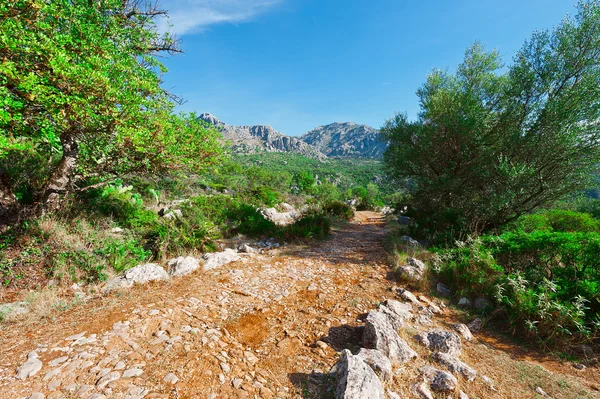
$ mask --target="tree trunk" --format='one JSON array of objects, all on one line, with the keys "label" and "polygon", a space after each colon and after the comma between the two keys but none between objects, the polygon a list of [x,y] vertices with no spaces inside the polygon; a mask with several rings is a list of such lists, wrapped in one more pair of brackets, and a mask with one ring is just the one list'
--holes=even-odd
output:
[{"label": "tree trunk", "polygon": [[56,208],[58,205],[58,201],[61,195],[69,190],[73,173],[77,166],[78,146],[75,135],[72,131],[67,131],[61,135],[61,141],[63,152],[63,156],[46,185],[44,196],[47,208]]}]

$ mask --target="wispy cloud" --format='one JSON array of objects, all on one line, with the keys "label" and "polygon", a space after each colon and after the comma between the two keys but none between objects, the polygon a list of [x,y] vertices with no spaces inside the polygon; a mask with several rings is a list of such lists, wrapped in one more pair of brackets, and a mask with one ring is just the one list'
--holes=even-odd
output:
[{"label": "wispy cloud", "polygon": [[247,21],[283,2],[285,0],[170,0],[162,3],[162,7],[167,9],[169,13],[168,19],[164,19],[159,22],[159,28],[163,31],[170,31],[180,35],[193,33],[201,31],[211,25],[222,23],[237,23]]}]

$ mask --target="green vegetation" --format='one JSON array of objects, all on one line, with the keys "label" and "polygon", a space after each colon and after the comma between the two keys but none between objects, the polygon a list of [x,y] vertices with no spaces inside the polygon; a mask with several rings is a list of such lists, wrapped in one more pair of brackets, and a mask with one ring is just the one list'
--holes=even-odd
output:
[{"label": "green vegetation", "polygon": [[4,206],[21,207],[35,202],[56,204],[57,195],[128,172],[157,173],[176,168],[199,170],[218,161],[221,153],[217,132],[204,126],[194,115],[174,115],[170,94],[160,87],[161,76],[166,70],[156,57],[160,52],[173,53],[179,51],[173,38],[159,33],[154,19],[163,13],[151,2],[135,2],[108,0],[99,2],[58,0],[50,2],[36,0],[4,1],[0,6],[0,44],[2,59],[0,66],[0,194]]},{"label": "green vegetation", "polygon": [[447,243],[492,230],[533,211],[585,188],[597,173],[600,162],[600,132],[598,128],[600,92],[600,1],[580,2],[576,17],[567,17],[553,32],[541,31],[535,33],[516,54],[511,65],[505,68],[497,51],[486,52],[479,43],[467,50],[464,60],[454,75],[440,69],[433,72],[418,93],[422,109],[417,121],[410,121],[401,113],[388,121],[382,131],[391,144],[384,158],[391,175],[411,179],[412,199],[409,211],[416,217],[418,230],[423,237]]},{"label": "green vegetation", "polygon": [[485,51],[479,43],[468,49],[455,75],[436,69],[418,92],[422,110],[417,121],[411,121],[399,113],[382,130],[391,144],[383,160],[390,174],[409,181],[409,196],[398,196],[396,204],[406,204],[413,223],[403,229],[434,245],[433,272],[425,280],[434,278],[452,286],[456,299],[485,297],[493,301],[496,309],[488,317],[509,327],[509,331],[531,337],[547,347],[575,343],[596,343],[600,335],[600,209],[596,190],[589,190],[597,176],[600,163],[600,84],[600,0],[580,1],[576,16],[566,18],[551,32],[537,31],[516,54],[511,65],[504,67],[497,51]]},{"label": "green vegetation", "polygon": [[453,284],[458,290],[458,294],[470,297],[485,296],[493,298],[516,330],[537,338],[546,345],[557,345],[567,341],[584,342],[596,340],[600,335],[600,221],[586,214],[560,210],[556,210],[522,217],[498,234],[490,234],[458,243],[456,247],[438,251],[436,259],[437,270],[442,280]]}]

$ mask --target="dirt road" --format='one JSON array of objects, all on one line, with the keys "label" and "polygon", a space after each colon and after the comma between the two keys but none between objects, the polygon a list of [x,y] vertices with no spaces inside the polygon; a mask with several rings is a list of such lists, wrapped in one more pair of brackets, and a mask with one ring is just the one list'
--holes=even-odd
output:
[{"label": "dirt road", "polygon": [[[343,348],[356,349],[362,333],[360,317],[386,299],[393,298],[391,275],[383,245],[385,228],[378,214],[363,212],[351,223],[334,232],[329,240],[310,246],[286,246],[268,253],[250,256],[216,270],[197,273],[165,283],[149,284],[95,299],[62,312],[56,318],[32,326],[16,323],[0,329],[0,398],[245,398],[332,398],[335,376],[329,373]],[[595,370],[575,371],[552,361],[548,369],[538,370],[539,364],[498,349],[488,339],[466,344],[465,361],[497,382],[495,391],[481,381],[466,383],[464,390],[473,398],[510,398],[537,397],[531,385],[541,386],[554,397],[597,397]],[[411,337],[413,330],[407,329],[403,335],[422,356],[415,363],[399,370],[389,386],[402,395],[410,397],[410,382],[418,377],[418,366],[428,362],[427,355]],[[15,371],[26,362],[31,350],[29,364],[34,371],[41,361],[41,369],[23,380],[15,379]],[[453,320],[455,314],[447,309],[436,325],[443,326]]]}]

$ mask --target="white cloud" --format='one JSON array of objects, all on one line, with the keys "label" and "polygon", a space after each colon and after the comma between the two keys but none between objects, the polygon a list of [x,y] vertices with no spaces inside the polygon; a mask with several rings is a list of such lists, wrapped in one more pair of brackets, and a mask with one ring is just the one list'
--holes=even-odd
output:
[{"label": "white cloud", "polygon": [[161,3],[162,7],[168,10],[169,15],[168,19],[163,19],[159,21],[159,29],[162,31],[169,31],[182,35],[201,31],[211,25],[222,23],[236,23],[250,20],[258,15],[283,2],[285,0],[170,0]]}]

